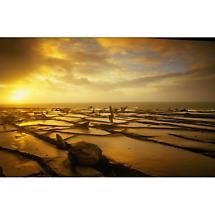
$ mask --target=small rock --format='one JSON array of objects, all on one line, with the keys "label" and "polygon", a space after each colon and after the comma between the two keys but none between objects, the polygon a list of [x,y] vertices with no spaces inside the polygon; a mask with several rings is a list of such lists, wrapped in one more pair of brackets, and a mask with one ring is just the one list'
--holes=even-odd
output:
[{"label": "small rock", "polygon": [[125,112],[127,108],[127,106],[119,108],[121,109],[121,112]]},{"label": "small rock", "polygon": [[58,134],[56,134],[56,138],[57,142],[56,141],[56,146],[61,149],[65,149],[66,148],[66,144],[62,137]]},{"label": "small rock", "polygon": [[83,165],[90,166],[96,165],[102,157],[102,151],[97,145],[85,142],[80,142],[75,145],[69,150],[69,154],[70,160],[75,160],[77,164]]},{"label": "small rock", "polygon": [[99,171],[91,167],[83,166],[77,166],[76,169],[76,171],[79,176],[88,177],[100,177],[104,175]]},{"label": "small rock", "polygon": [[85,121],[83,122],[79,122],[75,125],[78,127],[88,128],[89,126],[89,121]]},{"label": "small rock", "polygon": [[114,116],[115,115],[111,114],[108,116],[111,123],[113,123]]}]

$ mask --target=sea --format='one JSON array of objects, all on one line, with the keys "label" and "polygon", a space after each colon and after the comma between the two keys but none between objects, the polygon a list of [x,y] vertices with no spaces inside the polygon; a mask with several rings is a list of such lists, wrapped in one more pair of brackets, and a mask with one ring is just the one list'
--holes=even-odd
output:
[{"label": "sea", "polygon": [[136,107],[141,109],[148,110],[158,110],[179,109],[196,110],[200,110],[215,111],[215,102],[101,102],[103,103],[98,102],[94,102],[90,103],[91,102],[88,102],[84,103],[58,103],[28,104],[4,104],[0,105],[0,107],[27,108],[70,108],[74,109],[79,108],[87,108],[91,106],[97,108],[105,108],[111,106],[114,108],[124,107],[126,106],[130,108]]}]

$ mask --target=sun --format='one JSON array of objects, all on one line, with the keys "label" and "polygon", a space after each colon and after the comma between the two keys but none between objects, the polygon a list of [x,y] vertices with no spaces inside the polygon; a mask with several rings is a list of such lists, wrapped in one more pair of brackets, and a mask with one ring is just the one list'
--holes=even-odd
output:
[{"label": "sun", "polygon": [[24,89],[18,89],[14,91],[11,97],[11,100],[14,102],[21,102],[25,100],[28,94],[28,91]]}]

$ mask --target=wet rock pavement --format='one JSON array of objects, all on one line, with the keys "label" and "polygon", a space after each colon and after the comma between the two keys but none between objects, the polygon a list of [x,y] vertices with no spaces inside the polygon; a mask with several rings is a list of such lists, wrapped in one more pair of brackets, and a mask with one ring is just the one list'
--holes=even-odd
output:
[{"label": "wet rock pavement", "polygon": [[117,108],[109,107],[101,109],[93,108],[82,109],[56,108],[0,108],[0,176],[83,176],[87,177],[96,176],[215,176],[215,111],[162,110],[146,110],[138,108],[126,107]]}]

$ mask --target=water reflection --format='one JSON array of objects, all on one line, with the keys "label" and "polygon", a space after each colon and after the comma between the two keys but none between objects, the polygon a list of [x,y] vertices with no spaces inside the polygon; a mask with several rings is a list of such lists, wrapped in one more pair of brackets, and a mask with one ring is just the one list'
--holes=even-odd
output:
[{"label": "water reflection", "polygon": [[71,144],[80,141],[86,141],[97,144],[100,148],[101,147],[105,155],[113,159],[131,166],[150,175],[159,176],[215,176],[215,163],[214,159],[194,153],[183,150],[177,149],[171,147],[153,143],[151,142],[132,139],[121,135],[115,136],[101,137],[83,136],[74,137],[68,140]]}]

